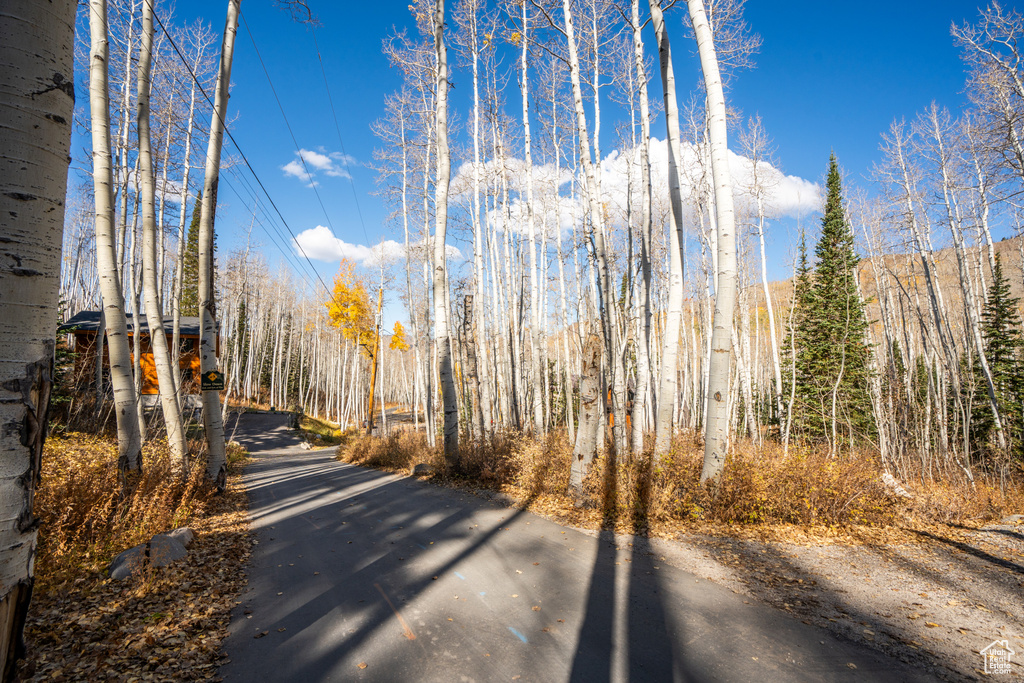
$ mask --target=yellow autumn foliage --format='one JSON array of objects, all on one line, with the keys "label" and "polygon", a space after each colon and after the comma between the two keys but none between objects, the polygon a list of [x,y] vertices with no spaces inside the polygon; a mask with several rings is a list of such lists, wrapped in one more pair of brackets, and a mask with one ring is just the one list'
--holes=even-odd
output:
[{"label": "yellow autumn foliage", "polygon": [[409,349],[409,344],[405,334],[404,326],[398,321],[396,321],[393,330],[390,343],[389,348],[393,350],[404,351]]},{"label": "yellow autumn foliage", "polygon": [[374,341],[374,321],[368,292],[365,285],[359,280],[353,262],[343,258],[336,275],[331,299],[325,303],[331,323],[341,331],[345,338],[355,342],[370,353]]}]

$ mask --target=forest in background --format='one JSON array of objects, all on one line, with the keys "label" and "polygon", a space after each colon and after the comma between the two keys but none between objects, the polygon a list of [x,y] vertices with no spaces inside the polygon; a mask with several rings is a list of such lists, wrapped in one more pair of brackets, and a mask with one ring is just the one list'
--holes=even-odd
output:
[{"label": "forest in background", "polygon": [[[795,361],[807,343],[792,282],[768,282],[765,245],[782,212],[776,191],[785,178],[776,166],[770,136],[757,116],[729,111],[734,247],[722,244],[713,164],[712,119],[703,80],[688,75],[696,87],[658,102],[676,84],[671,61],[658,65],[641,31],[652,21],[668,55],[670,32],[686,38],[690,17],[667,24],[650,7],[603,1],[498,3],[469,0],[451,6],[440,41],[434,6],[412,5],[419,32],[389,36],[383,49],[406,83],[383,103],[376,160],[380,196],[391,206],[401,248],[377,247],[377,268],[343,266],[331,291],[299,274],[270,265],[257,245],[216,254],[216,311],[224,346],[217,365],[226,375],[226,400],[296,408],[346,427],[368,421],[371,395],[376,398],[375,420],[388,422],[381,406],[405,406],[432,446],[438,433],[480,443],[500,432],[544,433],[560,428],[592,458],[598,420],[587,409],[596,399],[613,416],[608,445],[621,453],[643,453],[645,433],[655,436],[655,453],[664,454],[675,432],[704,433],[709,394],[721,395],[725,440],[799,439],[831,450],[873,452],[887,471],[915,461],[972,476],[1018,448],[1017,382],[995,378],[986,357],[985,309],[991,294],[996,251],[1002,254],[1011,310],[1021,290],[1020,240],[994,242],[992,228],[1020,230],[1016,197],[1022,176],[1018,115],[1022,96],[1014,39],[1022,29],[1020,14],[993,4],[981,10],[976,23],[954,27],[951,37],[962,49],[971,107],[959,113],[933,107],[884,134],[872,194],[848,186],[839,190],[850,247],[861,264],[848,269],[868,322],[843,343],[865,345],[862,416],[826,410],[828,427],[808,430],[803,417],[814,401]],[[197,313],[197,247],[198,207],[202,143],[213,117],[202,96],[216,75],[217,35],[201,23],[176,27],[154,32],[152,90],[158,303],[164,314]],[[142,0],[110,2],[113,213],[116,262],[128,314],[144,313],[141,198],[135,72],[142,36]],[[61,286],[62,315],[100,306],[91,196],[84,185],[69,203]],[[724,87],[756,61],[761,39],[743,19],[743,3],[732,0],[707,4]],[[473,107],[458,113],[457,137],[439,139],[437,82],[451,70],[472,83]],[[378,333],[377,298],[399,298],[408,311],[407,339]],[[723,271],[737,301],[728,326],[715,321]],[[803,221],[811,272],[823,269],[814,249],[823,231],[817,218]],[[229,154],[221,172],[235,193],[242,185],[241,160]],[[715,326],[722,327],[729,364],[713,368]],[[614,155],[600,149],[602,125],[618,133]],[[302,3],[290,3],[297,20],[316,23]],[[518,85],[519,110],[508,107],[508,91]],[[999,372],[1020,375],[1019,359]],[[1012,317],[1004,333],[1020,339]],[[603,121],[601,104],[618,116]],[[840,372],[834,362],[821,383]],[[596,334],[600,353],[587,347]]]},{"label": "forest in background", "polygon": [[[272,263],[256,240],[216,250],[215,217],[225,190],[255,207],[251,225],[262,228],[273,203],[231,132],[228,93],[241,2],[229,0],[225,32],[175,21],[165,5],[149,0],[94,0],[58,15],[20,4],[33,45],[47,74],[31,72],[44,89],[14,88],[4,112],[36,121],[39,133],[11,126],[3,157],[26,164],[5,201],[4,238],[27,254],[1,273],[20,306],[6,306],[3,419],[21,438],[4,440],[5,455],[20,474],[3,480],[4,605],[0,615],[5,679],[13,672],[32,589],[38,515],[44,522],[40,575],[63,582],[143,531],[191,517],[228,489],[225,418],[232,405],[291,407],[354,432],[364,420],[371,438],[351,439],[341,458],[398,469],[426,459],[444,480],[514,487],[527,503],[543,497],[643,532],[648,522],[894,526],[912,512],[926,522],[975,523],[1020,506],[1024,381],[1019,297],[1024,274],[1019,198],[1024,173],[1024,85],[1017,52],[1024,16],[993,2],[950,33],[963,56],[968,106],[953,113],[934,105],[883,134],[874,186],[857,191],[842,176],[840,159],[822,159],[821,218],[803,222],[790,281],[769,283],[765,243],[785,212],[769,134],[756,115],[728,109],[729,83],[755,62],[761,41],[743,19],[743,0],[677,3],[600,0],[418,1],[410,6],[418,30],[390,36],[383,47],[405,84],[382,103],[376,171],[400,241],[378,245],[375,267],[360,270],[343,261],[333,287]],[[62,347],[59,371],[76,359],[96,372],[57,377],[55,428],[106,431],[106,451],[74,433],[54,439],[42,487],[54,318],[100,308],[105,333],[90,359]],[[198,320],[201,375],[224,378],[225,388],[202,391],[197,426],[180,364],[182,317]],[[88,158],[75,160],[71,193],[64,191],[72,102],[69,75],[89,98],[73,119],[92,132]],[[702,68],[691,91],[677,91],[670,38],[696,42]],[[409,321],[385,333],[380,315],[385,294],[404,302]],[[142,401],[142,356],[148,348],[160,390],[153,410]],[[451,74],[472,83],[472,108],[448,111]],[[316,16],[302,0],[280,1],[294,19],[316,29]],[[601,128],[618,133],[614,152],[602,152]],[[301,239],[276,233],[287,253],[303,251]],[[127,334],[144,315],[151,335]],[[315,157],[297,154],[306,175]]]}]

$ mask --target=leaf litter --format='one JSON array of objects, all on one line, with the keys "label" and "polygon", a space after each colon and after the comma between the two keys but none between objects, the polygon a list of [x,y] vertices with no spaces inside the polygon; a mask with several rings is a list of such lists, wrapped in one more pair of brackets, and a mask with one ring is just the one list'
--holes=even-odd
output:
[{"label": "leaf litter", "polygon": [[119,581],[105,577],[105,563],[95,561],[82,566],[79,577],[61,576],[60,582],[37,582],[25,630],[27,657],[20,668],[21,680],[34,681],[216,681],[218,667],[227,661],[220,647],[227,634],[230,613],[247,581],[244,568],[253,547],[247,516],[247,497],[237,464],[231,465],[225,493],[210,497],[204,506],[186,520],[195,535],[186,558],[164,568],[150,568],[134,579]]}]

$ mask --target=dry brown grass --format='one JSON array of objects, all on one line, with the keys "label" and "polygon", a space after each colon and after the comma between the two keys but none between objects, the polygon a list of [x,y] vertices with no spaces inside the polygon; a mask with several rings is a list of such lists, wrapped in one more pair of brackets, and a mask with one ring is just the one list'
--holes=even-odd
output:
[{"label": "dry brown grass", "polygon": [[759,448],[743,442],[734,449],[717,489],[699,485],[704,448],[692,438],[678,438],[668,455],[653,463],[649,454],[612,461],[607,457],[598,458],[585,483],[583,505],[568,494],[568,483],[572,446],[564,432],[553,432],[541,440],[515,435],[497,435],[490,446],[464,445],[456,462],[446,463],[440,448],[429,449],[422,433],[401,432],[384,438],[358,437],[339,451],[339,459],[385,470],[404,471],[419,462],[434,466],[434,478],[443,483],[475,486],[504,491],[531,508],[574,523],[630,529],[765,529],[783,526],[831,530],[854,527],[879,529],[938,524],[975,525],[1024,508],[1024,484],[1019,476],[1004,488],[977,478],[973,486],[952,474],[946,477],[904,483],[914,497],[904,501],[883,486],[881,461],[866,453],[831,458],[823,449],[794,446],[786,456],[778,444],[769,443]]},{"label": "dry brown grass", "polygon": [[[26,627],[28,657],[20,672],[24,680],[206,680],[215,678],[220,643],[225,636],[230,610],[245,580],[242,568],[251,547],[247,536],[246,495],[237,472],[245,453],[229,452],[228,490],[219,496],[203,480],[202,467],[185,483],[171,477],[167,448],[156,441],[144,447],[144,469],[130,494],[122,495],[115,464],[117,457],[116,440],[109,436],[67,434],[47,439],[35,510],[41,522],[34,594]],[[147,540],[153,535],[186,524],[197,534],[187,558],[162,568],[149,568],[135,580],[117,581],[106,578],[105,566],[116,553]]]},{"label": "dry brown grass", "polygon": [[172,476],[168,450],[163,442],[151,442],[143,449],[143,473],[134,481],[131,491],[125,495],[118,480],[116,442],[108,437],[72,433],[49,438],[45,448],[41,481],[36,493],[35,510],[41,522],[36,577],[42,589],[99,569],[120,551],[146,541],[155,534],[185,525],[206,511],[212,492],[204,483],[202,468],[195,468],[187,481]]}]

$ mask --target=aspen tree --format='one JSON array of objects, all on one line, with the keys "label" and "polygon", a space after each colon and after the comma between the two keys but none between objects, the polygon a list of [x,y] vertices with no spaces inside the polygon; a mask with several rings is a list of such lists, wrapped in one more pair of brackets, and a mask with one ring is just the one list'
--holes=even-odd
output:
[{"label": "aspen tree", "polygon": [[113,388],[118,437],[118,469],[122,474],[142,469],[141,434],[137,407],[138,399],[132,375],[132,360],[128,345],[127,324],[120,276],[115,252],[113,202],[113,181],[111,167],[108,89],[109,40],[107,26],[106,0],[91,0],[89,13],[91,42],[90,65],[90,104],[92,135],[97,266],[103,302],[103,314],[109,358],[110,381]]},{"label": "aspen tree", "polygon": [[660,0],[649,0],[651,16],[657,38],[663,90],[669,161],[669,187],[671,226],[669,230],[669,264],[668,301],[665,332],[662,345],[661,375],[657,402],[658,410],[655,425],[655,456],[660,457],[667,453],[671,443],[673,427],[673,412],[676,403],[677,387],[677,368],[680,330],[684,293],[682,249],[683,238],[682,211],[679,165],[681,161],[681,151],[674,74],[670,43],[665,24]]},{"label": "aspen tree", "polygon": [[707,122],[713,178],[717,229],[718,263],[715,296],[715,314],[707,402],[707,421],[705,427],[705,453],[701,481],[718,478],[723,471],[729,442],[727,404],[723,392],[727,394],[732,352],[730,333],[735,302],[736,284],[735,222],[733,206],[732,184],[728,161],[726,109],[721,77],[710,28],[702,0],[688,0],[689,13],[697,44],[707,93]]},{"label": "aspen tree", "polygon": [[534,206],[534,179],[529,110],[529,83],[528,74],[529,26],[528,3],[523,0],[521,17],[522,21],[521,34],[520,85],[522,104],[522,118],[524,137],[524,148],[526,184],[525,206],[530,272],[530,332],[528,338],[531,365],[533,422],[535,433],[542,434],[546,431],[544,421],[542,372],[540,357],[540,347],[541,323],[538,284]]},{"label": "aspen tree", "polygon": [[933,102],[928,111],[926,122],[933,140],[946,214],[946,220],[952,235],[954,248],[958,266],[959,282],[967,313],[967,320],[975,345],[975,350],[987,388],[993,423],[1000,449],[1006,449],[1006,436],[1003,430],[996,389],[986,356],[985,345],[982,338],[978,307],[975,301],[974,294],[970,287],[963,241],[962,215],[951,176],[950,157],[944,138],[944,130],[948,114],[941,112]]},{"label": "aspen tree", "polygon": [[[177,253],[171,299],[171,305],[173,325],[171,355],[177,361],[180,351],[181,294],[183,285],[184,266],[186,247],[186,216],[189,194],[189,184],[191,169],[191,152],[196,110],[196,81],[192,79],[183,155],[183,163],[179,212],[179,221]],[[195,35],[196,55],[193,65],[193,72],[197,72],[206,47],[204,37],[206,33],[198,29]],[[173,364],[175,386],[180,392],[181,384],[180,369],[177,362]]]},{"label": "aspen tree", "polygon": [[[137,114],[143,234],[142,250],[146,313],[150,344],[154,358],[158,379],[158,388],[172,463],[179,476],[186,477],[187,449],[179,404],[176,397],[174,376],[163,323],[163,313],[160,305],[158,281],[156,269],[157,253],[154,174],[150,134],[150,96],[153,43],[153,0],[143,0],[143,22],[138,69]],[[136,317],[135,335],[142,336],[141,321]]]},{"label": "aspen tree", "polygon": [[[585,179],[587,205],[589,210],[591,244],[597,271],[597,312],[602,331],[604,353],[612,373],[611,386],[616,386],[615,372],[621,365],[621,359],[617,362],[614,335],[617,326],[615,318],[616,310],[613,300],[607,257],[604,220],[595,167],[591,153],[580,82],[580,69],[573,23],[569,0],[562,0],[564,27],[568,50],[570,78],[578,132],[579,156]],[[619,431],[624,427],[623,410],[619,403],[622,397],[619,391],[612,391],[613,413],[620,418],[616,421]],[[590,439],[581,423],[577,436],[577,451],[581,444],[589,447]],[[600,352],[596,357],[587,355],[586,364],[600,363]],[[598,405],[604,406],[606,399],[602,392]],[[575,457],[579,460],[590,456],[576,452]]]},{"label": "aspen tree", "polygon": [[434,40],[437,68],[435,103],[435,116],[437,155],[437,169],[435,191],[435,229],[433,255],[433,283],[435,331],[444,417],[443,437],[445,454],[449,461],[457,457],[459,444],[458,407],[453,370],[447,297],[448,283],[447,274],[446,237],[450,165],[447,118],[448,96],[448,78],[447,53],[444,38],[444,0],[436,0],[434,11]]},{"label": "aspen tree", "polygon": [[652,283],[651,260],[651,247],[653,229],[650,148],[650,117],[646,69],[639,14],[639,0],[631,0],[631,24],[636,75],[638,81],[641,130],[640,143],[641,191],[641,219],[640,223],[641,251],[640,258],[641,272],[637,284],[641,313],[637,346],[637,369],[636,386],[631,417],[633,453],[639,454],[643,452],[644,438],[644,426],[647,422],[647,412],[650,404],[651,378],[650,348],[651,344],[651,293]]},{"label": "aspen tree", "polygon": [[[241,0],[228,0],[226,21],[223,37],[207,155],[199,231],[199,291],[201,324],[200,345],[200,365],[202,374],[218,370],[216,306],[213,278],[214,274],[214,229],[220,162],[232,67],[234,45],[237,29]],[[219,393],[214,390],[202,391],[204,427],[208,448],[207,476],[221,491],[226,483],[226,456],[223,424],[221,417]]]},{"label": "aspen tree", "polygon": [[769,336],[774,384],[773,391],[775,401],[776,419],[781,425],[784,408],[781,366],[773,302],[768,280],[765,241],[766,199],[769,189],[766,185],[767,181],[761,170],[762,161],[766,151],[767,143],[760,116],[751,119],[745,135],[740,137],[751,164],[751,183],[750,190],[754,197],[756,210],[755,216],[759,245],[761,282],[769,325]]},{"label": "aspen tree", "polygon": [[25,655],[23,632],[32,595],[38,523],[33,514],[34,493],[39,481],[53,373],[54,325],[58,308],[62,238],[74,97],[73,48],[76,3],[66,0],[44,3],[33,0],[4,0],[0,14],[0,126],[0,237],[6,256],[0,263],[0,406],[0,497],[3,513],[0,517],[0,664],[4,681],[14,680],[17,661]]}]

